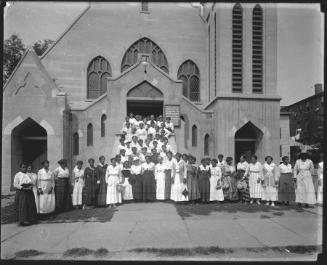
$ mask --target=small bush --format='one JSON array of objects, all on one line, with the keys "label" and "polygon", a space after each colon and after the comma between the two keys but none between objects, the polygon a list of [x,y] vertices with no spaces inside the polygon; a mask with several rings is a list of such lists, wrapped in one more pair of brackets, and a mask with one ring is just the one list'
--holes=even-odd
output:
[{"label": "small bush", "polygon": [[29,250],[24,250],[16,252],[15,255],[16,257],[25,258],[37,256],[42,254],[44,253],[37,250],[31,249]]}]

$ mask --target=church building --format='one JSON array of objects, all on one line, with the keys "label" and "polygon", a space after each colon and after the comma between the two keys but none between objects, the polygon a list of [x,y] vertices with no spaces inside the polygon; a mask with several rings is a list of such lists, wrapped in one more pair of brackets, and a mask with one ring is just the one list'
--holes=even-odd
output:
[{"label": "church building", "polygon": [[[12,189],[14,175],[19,169],[20,161],[32,162],[35,170],[39,170],[41,161],[48,159],[53,170],[57,165],[57,161],[62,158],[68,159],[70,171],[77,159],[85,162],[92,157],[97,161],[100,155],[105,155],[107,162],[114,155],[125,116],[130,113],[145,115],[153,114],[171,118],[175,126],[175,139],[178,152],[195,154],[198,164],[203,156],[216,157],[220,153],[234,158],[235,163],[241,154],[256,154],[261,163],[266,155],[271,155],[278,162],[282,155],[289,155],[289,147],[280,152],[281,137],[289,137],[289,130],[281,131],[280,97],[277,93],[277,8],[275,3],[208,3],[197,5],[191,3],[111,2],[91,3],[40,58],[31,48],[24,54],[4,87],[3,96],[2,163],[2,191],[7,192]],[[283,115],[282,119],[287,128],[288,118]]]}]

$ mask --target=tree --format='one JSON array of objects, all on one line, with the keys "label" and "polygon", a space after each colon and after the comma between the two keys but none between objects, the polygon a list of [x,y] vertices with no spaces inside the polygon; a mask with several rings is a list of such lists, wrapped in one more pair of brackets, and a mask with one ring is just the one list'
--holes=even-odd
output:
[{"label": "tree", "polygon": [[[26,50],[26,48],[22,40],[18,35],[19,34],[12,34],[8,39],[4,41],[4,49],[3,54],[4,58],[3,65],[3,85],[7,81],[10,76],[24,53]],[[45,40],[41,40],[34,42],[32,46],[37,55],[40,56],[44,53],[44,51],[48,49],[54,41],[50,39],[43,39]]]},{"label": "tree", "polygon": [[4,41],[3,54],[3,83],[5,83],[13,71],[26,49],[21,38],[16,34],[12,34],[8,39]]},{"label": "tree", "polygon": [[43,41],[41,40],[38,41],[33,43],[32,47],[33,47],[37,55],[40,56],[54,43],[54,41],[50,39],[44,39]]}]

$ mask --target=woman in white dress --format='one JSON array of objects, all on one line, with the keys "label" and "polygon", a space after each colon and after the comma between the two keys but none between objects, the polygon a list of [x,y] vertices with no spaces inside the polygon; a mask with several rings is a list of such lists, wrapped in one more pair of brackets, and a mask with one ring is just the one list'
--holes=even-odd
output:
[{"label": "woman in white dress", "polygon": [[317,203],[322,204],[323,204],[323,161],[319,163],[318,174],[318,188],[317,199]]},{"label": "woman in white dress", "polygon": [[271,201],[271,206],[275,206],[275,201],[277,201],[277,185],[278,183],[276,171],[276,166],[271,156],[266,156],[265,161],[266,161],[263,166],[263,174],[264,178],[263,189],[262,200],[266,201],[266,205],[269,205]]},{"label": "woman in white dress", "polygon": [[124,189],[123,190],[123,198],[121,198],[125,201],[129,201],[133,200],[132,186],[131,183],[131,173],[129,163],[130,162],[126,161],[123,163],[123,167],[121,170],[121,178],[123,183],[122,185]]},{"label": "woman in white dress", "polygon": [[37,213],[41,212],[39,210],[39,195],[37,191],[38,184],[37,181],[37,174],[36,174],[32,172],[33,168],[32,164],[29,164],[27,167],[27,173],[26,173],[30,178],[33,184],[33,188],[32,188],[35,200],[35,201],[37,212]]},{"label": "woman in white dress", "polygon": [[72,175],[73,181],[72,181],[74,188],[73,187],[72,202],[73,206],[77,209],[78,208],[82,208],[82,193],[84,185],[84,170],[82,169],[83,163],[82,161],[77,161]]},{"label": "woman in white dress", "polygon": [[300,155],[300,159],[297,160],[294,167],[294,177],[296,180],[296,189],[295,191],[296,197],[295,201],[297,202],[299,207],[302,207],[302,203],[304,203],[307,208],[309,203],[310,204],[312,205],[316,204],[316,200],[315,191],[312,179],[312,175],[314,168],[313,162],[309,159],[308,158],[308,154],[304,151],[302,151]]},{"label": "woman in white dress", "polygon": [[53,173],[49,168],[49,162],[50,161],[46,160],[42,162],[42,164],[43,168],[38,171],[38,179],[37,183],[38,183],[39,202],[39,212],[42,214],[46,214],[54,212],[55,208],[55,195],[54,191],[55,183]]},{"label": "woman in white dress", "polygon": [[186,183],[187,177],[186,173],[187,173],[185,161],[181,159],[181,155],[180,153],[176,153],[175,158],[176,158],[175,163],[176,163],[175,168],[175,174],[172,185],[171,190],[171,200],[176,201],[174,202],[188,201],[188,197],[186,193],[183,194],[184,190],[187,189]]},{"label": "woman in white dress", "polygon": [[144,123],[143,122],[139,124],[139,127],[136,132],[138,138],[143,140],[144,142],[147,138],[147,131],[144,127]]},{"label": "woman in white dress", "polygon": [[224,201],[224,196],[221,183],[222,172],[220,167],[217,166],[217,162],[219,162],[215,159],[212,159],[211,161],[210,170],[211,174],[210,179],[210,201]]},{"label": "woman in white dress", "polygon": [[255,200],[257,204],[260,204],[260,200],[262,197],[262,186],[263,174],[262,165],[257,161],[257,157],[256,155],[252,155],[251,159],[251,163],[249,165],[245,174],[245,175],[249,176],[249,182],[250,200],[250,204],[253,204],[254,200]]},{"label": "woman in white dress", "polygon": [[116,163],[116,159],[112,157],[111,161],[111,165],[109,165],[107,169],[105,179],[106,177],[107,189],[107,197],[106,202],[109,206],[110,207],[116,207],[116,204],[122,202],[122,199],[121,192],[117,190],[117,185],[120,184],[120,178],[121,172],[120,168]]},{"label": "woman in white dress", "polygon": [[158,164],[156,164],[155,169],[156,190],[156,199],[159,200],[164,200],[165,198],[165,172],[166,166],[163,162],[163,158],[162,156],[158,156]]}]

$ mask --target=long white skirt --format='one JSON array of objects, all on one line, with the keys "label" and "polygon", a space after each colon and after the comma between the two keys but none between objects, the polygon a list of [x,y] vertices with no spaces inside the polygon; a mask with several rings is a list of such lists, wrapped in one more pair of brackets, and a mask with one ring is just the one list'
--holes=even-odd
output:
[{"label": "long white skirt", "polygon": [[128,178],[125,178],[125,180],[123,184],[122,184],[124,188],[123,193],[123,200],[133,200],[132,185],[129,183]]},{"label": "long white skirt", "polygon": [[161,173],[157,173],[156,177],[155,175],[156,183],[156,199],[159,200],[164,200],[165,198],[165,172],[159,172]]},{"label": "long white skirt", "polygon": [[44,194],[46,193],[40,194],[39,199],[39,213],[44,214],[54,212],[55,208],[55,193],[53,189],[51,194]]},{"label": "long white skirt", "polygon": [[106,203],[108,204],[112,204],[121,203],[122,201],[122,196],[121,192],[117,191],[117,184],[119,184],[119,180],[118,176],[116,176],[110,175],[108,179],[107,190],[107,194]]},{"label": "long white skirt", "polygon": [[261,174],[253,172],[255,173],[250,173],[249,178],[249,188],[250,198],[261,199],[262,197],[262,186],[261,182],[259,183],[257,183],[257,181],[260,177],[260,175]]},{"label": "long white skirt", "polygon": [[72,202],[73,206],[78,206],[82,205],[82,192],[84,185],[84,181],[80,179],[79,180],[78,182],[75,182],[72,197]]},{"label": "long white skirt", "polygon": [[37,211],[37,213],[40,213],[40,208],[39,195],[37,193],[37,188],[35,187],[33,187],[33,192],[35,200],[36,207]]},{"label": "long white skirt", "polygon": [[312,177],[309,171],[300,171],[297,177],[296,185],[297,187],[295,191],[296,197],[296,202],[299,203],[316,204],[316,198],[315,191],[312,179]]},{"label": "long white skirt", "polygon": [[182,193],[185,188],[187,189],[187,186],[183,183],[180,182],[180,177],[178,172],[176,172],[174,180],[174,183],[172,184],[171,191],[171,200],[178,202],[179,201],[188,201],[188,196],[185,197]]},{"label": "long white skirt", "polygon": [[210,180],[210,201],[224,201],[224,198],[223,189],[219,189],[219,190],[216,189],[217,183],[219,179],[219,177],[217,176],[211,175]]},{"label": "long white skirt", "polygon": [[267,187],[263,188],[262,195],[262,200],[269,201],[277,201],[277,188],[272,186],[265,186]]}]

